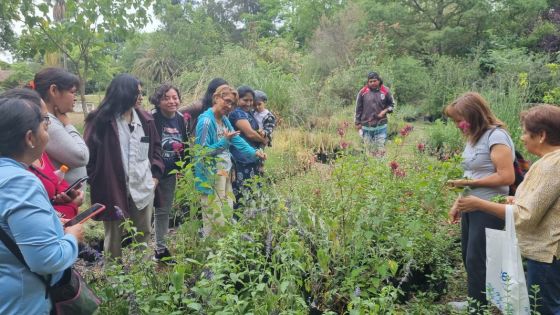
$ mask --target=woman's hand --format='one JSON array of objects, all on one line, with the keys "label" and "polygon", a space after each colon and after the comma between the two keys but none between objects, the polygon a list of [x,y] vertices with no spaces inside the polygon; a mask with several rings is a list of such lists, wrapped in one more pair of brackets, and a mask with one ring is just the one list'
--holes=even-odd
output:
[{"label": "woman's hand", "polygon": [[75,192],[75,196],[71,203],[73,203],[79,207],[80,206],[81,206],[84,200],[84,196],[85,196],[84,192],[80,190],[78,190]]},{"label": "woman's hand", "polygon": [[54,196],[53,200],[52,198],[52,203],[55,204],[64,204],[69,203],[73,201],[73,198],[71,197],[67,194],[63,192]]},{"label": "woman's hand", "polygon": [[456,207],[459,212],[469,212],[477,210],[481,208],[480,203],[481,199],[472,195],[470,196],[459,198],[456,202]]},{"label": "woman's hand", "polygon": [[228,140],[230,140],[235,136],[240,134],[240,131],[233,131],[225,130],[223,136],[224,134],[224,137]]},{"label": "woman's hand", "polygon": [[262,160],[266,160],[267,158],[267,156],[265,152],[261,150],[257,150],[256,152],[256,156]]},{"label": "woman's hand", "polygon": [[514,204],[515,200],[515,197],[513,196],[507,196],[506,199],[506,204],[510,205]]},{"label": "woman's hand", "polygon": [[449,180],[447,181],[447,185],[451,187],[467,187],[471,185],[472,185],[473,181],[469,179],[458,179],[454,180]]},{"label": "woman's hand", "polygon": [[448,218],[449,218],[448,222],[451,224],[455,224],[459,223],[460,219],[460,213],[458,209],[457,208],[457,204],[459,200],[459,198],[457,198],[448,213]]},{"label": "woman's hand", "polygon": [[65,228],[64,231],[66,234],[70,234],[75,236],[78,241],[79,242],[83,242],[84,234],[83,224],[78,224],[68,227]]}]

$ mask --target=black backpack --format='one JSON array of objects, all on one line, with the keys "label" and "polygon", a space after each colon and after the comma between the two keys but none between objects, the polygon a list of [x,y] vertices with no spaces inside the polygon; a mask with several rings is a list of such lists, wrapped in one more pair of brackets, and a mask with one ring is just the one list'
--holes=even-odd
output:
[{"label": "black backpack", "polygon": [[513,163],[515,176],[515,182],[511,185],[509,187],[509,194],[510,196],[514,196],[516,191],[518,187],[524,179],[526,173],[529,169],[529,165],[530,165],[529,161],[525,160],[521,153],[519,151],[515,150],[515,159]]}]

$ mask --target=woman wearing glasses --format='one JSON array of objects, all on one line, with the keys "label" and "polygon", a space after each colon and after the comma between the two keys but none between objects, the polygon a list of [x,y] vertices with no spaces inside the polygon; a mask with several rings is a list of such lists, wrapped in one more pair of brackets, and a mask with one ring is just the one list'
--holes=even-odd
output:
[{"label": "woman wearing glasses", "polygon": [[[66,180],[60,180],[55,173],[55,168],[46,152],[43,152],[40,157],[29,166],[29,170],[37,176],[41,181],[54,208],[60,216],[66,219],[70,219],[77,215],[78,211],[78,207],[82,204],[85,193],[78,188],[65,192],[69,186]],[[11,89],[0,95],[1,98],[10,98],[19,99],[31,102],[35,104],[45,104],[36,92],[29,89]],[[51,120],[51,116],[47,114],[43,118],[45,126],[49,126],[46,131],[50,130]]]},{"label": "woman wearing glasses", "polygon": [[196,130],[196,143],[207,149],[202,152],[198,152],[195,173],[197,178],[196,187],[202,194],[203,236],[209,236],[214,226],[221,226],[225,224],[225,219],[222,207],[227,204],[231,210],[233,206],[233,201],[230,196],[232,192],[231,180],[232,162],[230,148],[234,147],[242,155],[249,160],[266,159],[265,153],[254,149],[244,139],[239,136],[240,131],[234,131],[233,127],[226,116],[230,113],[238,97],[237,91],[230,86],[224,85],[219,87],[213,95],[213,106],[204,112],[198,119]]},{"label": "woman wearing glasses", "polygon": [[[0,205],[0,228],[3,232],[0,244],[0,281],[2,285],[2,292],[0,296],[0,314],[49,314],[52,307],[43,281],[50,281],[50,285],[54,285],[61,279],[63,272],[75,263],[78,253],[78,241],[83,240],[83,226],[79,224],[64,229],[51,204],[44,187],[36,177],[28,171],[28,166],[41,157],[49,140],[47,108],[40,101],[39,96],[35,94],[32,100],[0,96]],[[27,266],[22,263],[8,247],[9,239],[15,243],[14,251],[19,249]]]}]

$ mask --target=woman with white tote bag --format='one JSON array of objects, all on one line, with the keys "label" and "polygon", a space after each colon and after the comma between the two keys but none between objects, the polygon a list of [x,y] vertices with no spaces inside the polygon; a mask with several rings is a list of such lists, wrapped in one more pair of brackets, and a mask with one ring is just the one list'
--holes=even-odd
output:
[{"label": "woman with white tote bag", "polygon": [[[549,105],[538,105],[522,113],[523,134],[521,139],[528,152],[538,156],[539,160],[533,164],[518,188],[514,198],[510,198],[508,205],[496,203],[470,196],[458,200],[455,206],[458,212],[469,212],[475,210],[482,210],[501,218],[506,217],[506,209],[512,211],[520,253],[527,261],[527,283],[531,295],[535,295],[531,288],[536,285],[540,287],[536,295],[538,306],[536,310],[542,315],[560,315],[560,107]],[[512,256],[509,260],[511,264],[515,264],[516,256]],[[493,262],[488,260],[488,267],[493,268]]]}]

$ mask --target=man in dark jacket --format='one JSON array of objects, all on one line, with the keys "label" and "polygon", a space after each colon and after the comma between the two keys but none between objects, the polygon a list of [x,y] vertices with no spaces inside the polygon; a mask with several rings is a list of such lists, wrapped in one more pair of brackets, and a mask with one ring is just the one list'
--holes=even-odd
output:
[{"label": "man in dark jacket", "polygon": [[375,72],[369,72],[367,84],[358,93],[356,102],[355,121],[356,128],[361,131],[364,142],[375,150],[383,148],[386,140],[387,132],[387,114],[393,111],[394,102],[391,94],[388,88],[384,86],[381,77]]}]

